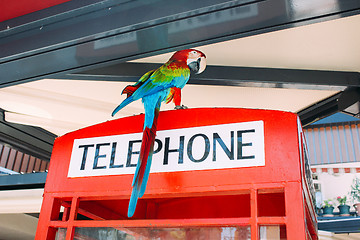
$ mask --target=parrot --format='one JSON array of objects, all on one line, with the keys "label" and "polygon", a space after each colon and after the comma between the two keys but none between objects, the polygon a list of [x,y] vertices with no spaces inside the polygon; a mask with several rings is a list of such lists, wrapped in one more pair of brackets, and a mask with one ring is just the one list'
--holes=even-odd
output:
[{"label": "parrot", "polygon": [[161,103],[163,102],[167,103],[174,102],[176,109],[187,108],[181,104],[181,90],[189,80],[191,71],[198,74],[204,71],[206,67],[206,57],[204,53],[198,50],[192,49],[186,49],[174,53],[168,61],[157,69],[147,72],[133,85],[129,85],[124,88],[121,94],[127,94],[126,98],[112,111],[112,118],[120,110],[129,104],[137,100],[141,99],[144,106],[145,113],[142,138],[139,157],[132,184],[132,191],[128,208],[128,218],[132,217],[135,211],[138,199],[144,195],[149,176],[152,159],[154,145],[157,127],[157,121],[159,114]]}]

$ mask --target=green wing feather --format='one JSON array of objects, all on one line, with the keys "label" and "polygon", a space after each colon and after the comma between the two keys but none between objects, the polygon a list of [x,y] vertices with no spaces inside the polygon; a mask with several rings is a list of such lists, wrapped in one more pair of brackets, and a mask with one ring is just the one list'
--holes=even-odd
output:
[{"label": "green wing feather", "polygon": [[186,64],[182,62],[178,62],[170,61],[165,64],[159,68],[152,74],[150,78],[153,84],[156,85],[163,85],[170,84],[173,79],[176,78],[183,77],[188,79],[190,75],[190,71]]},{"label": "green wing feather", "polygon": [[169,61],[157,69],[156,70],[152,70],[144,74],[135,84],[128,87],[123,93],[131,93],[127,96],[132,96],[132,101],[139,99],[145,96],[164,89],[175,87],[181,88],[185,85],[188,80],[190,76],[190,71],[186,64],[182,62]]}]

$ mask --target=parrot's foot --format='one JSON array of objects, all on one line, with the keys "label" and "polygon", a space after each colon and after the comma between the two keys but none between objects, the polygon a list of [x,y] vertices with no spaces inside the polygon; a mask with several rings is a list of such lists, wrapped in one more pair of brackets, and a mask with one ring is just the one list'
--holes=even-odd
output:
[{"label": "parrot's foot", "polygon": [[176,110],[181,109],[188,109],[188,107],[183,105],[177,105],[179,106],[175,106],[175,108]]}]

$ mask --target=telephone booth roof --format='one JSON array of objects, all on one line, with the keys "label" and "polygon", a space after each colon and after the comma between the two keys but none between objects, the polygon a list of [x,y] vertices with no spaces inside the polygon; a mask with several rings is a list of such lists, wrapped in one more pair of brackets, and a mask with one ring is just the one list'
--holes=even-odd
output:
[{"label": "telephone booth roof", "polygon": [[[154,148],[153,163],[146,192],[144,198],[179,196],[191,196],[195,194],[217,193],[233,191],[245,191],[255,184],[267,184],[294,181],[301,181],[299,149],[298,119],[296,114],[282,111],[229,108],[201,108],[165,111],[159,113],[157,139]],[[131,190],[132,179],[137,160],[139,144],[143,125],[144,113],[136,116],[127,117],[109,121],[72,132],[56,139],[52,154],[50,167],[45,188],[45,193],[64,193],[78,192],[83,196],[102,195],[115,195],[129,198]]]}]

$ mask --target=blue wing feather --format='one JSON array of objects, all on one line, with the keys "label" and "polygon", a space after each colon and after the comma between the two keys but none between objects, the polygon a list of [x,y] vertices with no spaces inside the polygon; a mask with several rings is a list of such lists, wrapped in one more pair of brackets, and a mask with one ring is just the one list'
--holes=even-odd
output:
[{"label": "blue wing feather", "polygon": [[134,99],[131,95],[130,97],[126,98],[123,102],[114,109],[111,115],[112,115],[112,117],[120,110],[135,100]]}]

